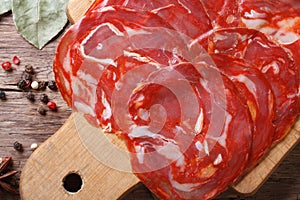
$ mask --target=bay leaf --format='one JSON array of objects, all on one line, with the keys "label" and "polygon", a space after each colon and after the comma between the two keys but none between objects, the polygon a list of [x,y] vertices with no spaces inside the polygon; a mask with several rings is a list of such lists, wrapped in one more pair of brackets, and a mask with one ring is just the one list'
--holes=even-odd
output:
[{"label": "bay leaf", "polygon": [[0,15],[5,13],[11,10],[11,0],[0,0]]},{"label": "bay leaf", "polygon": [[25,39],[36,47],[41,49],[54,37],[63,29],[67,22],[66,9],[66,5],[68,0],[12,0],[12,9],[14,22],[16,26],[18,31]]}]

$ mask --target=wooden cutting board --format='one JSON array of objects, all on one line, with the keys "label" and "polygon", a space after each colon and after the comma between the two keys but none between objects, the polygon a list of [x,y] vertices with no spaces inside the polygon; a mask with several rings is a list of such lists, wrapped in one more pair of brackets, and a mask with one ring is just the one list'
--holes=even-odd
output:
[{"label": "wooden cutting board", "polygon": [[[120,159],[118,154],[115,148],[107,147],[107,143],[103,143],[99,140],[100,130],[88,124],[82,116],[74,112],[61,128],[51,137],[36,150],[33,153],[27,162],[22,171],[20,183],[20,190],[21,198],[25,200],[40,199],[57,199],[61,200],[65,199],[70,200],[94,199],[109,200],[117,199],[140,181],[132,173],[124,172],[115,169],[104,164],[95,157],[95,152],[91,152],[86,148],[86,144],[94,146],[94,150],[103,155],[108,161],[117,160],[119,166],[128,165],[128,161]],[[298,119],[292,129],[284,140],[275,146],[261,163],[232,187],[236,191],[241,194],[249,195],[254,194],[265,181],[284,158],[300,140],[300,119]],[[67,10],[68,15],[71,22],[76,22],[85,12],[93,1],[86,0],[70,0]],[[115,144],[117,148],[124,149],[124,144],[112,137],[109,141]],[[79,175],[80,180],[73,178]]]}]

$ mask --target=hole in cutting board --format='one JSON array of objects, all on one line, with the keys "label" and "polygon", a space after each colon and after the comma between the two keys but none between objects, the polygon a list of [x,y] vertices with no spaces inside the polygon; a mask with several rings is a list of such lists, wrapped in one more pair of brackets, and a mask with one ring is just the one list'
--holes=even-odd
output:
[{"label": "hole in cutting board", "polygon": [[83,183],[82,179],[80,175],[74,172],[73,172],[71,173],[70,173],[63,178],[63,186],[66,191],[70,193],[76,193],[82,188],[83,184]]}]

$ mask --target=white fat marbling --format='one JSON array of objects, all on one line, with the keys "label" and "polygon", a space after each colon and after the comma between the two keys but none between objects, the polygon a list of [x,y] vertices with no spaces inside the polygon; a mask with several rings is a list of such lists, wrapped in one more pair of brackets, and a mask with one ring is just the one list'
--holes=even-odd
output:
[{"label": "white fat marbling", "polygon": [[104,91],[102,89],[101,93],[102,91],[101,101],[102,103],[105,108],[102,113],[102,117],[105,121],[106,120],[112,117],[112,112],[111,107],[109,103],[106,98]]},{"label": "white fat marbling", "polygon": [[238,80],[240,82],[244,83],[248,90],[255,96],[257,96],[256,84],[251,81],[250,79],[243,75],[237,75],[239,76],[234,76],[234,78]]},{"label": "white fat marbling", "polygon": [[142,29],[131,29],[130,27],[124,26],[124,28],[129,37],[131,37],[137,35],[149,35],[153,33],[149,32],[148,32]]},{"label": "white fat marbling", "polygon": [[251,10],[249,14],[249,12],[245,12],[244,16],[248,18],[255,18],[253,19],[259,18],[263,18],[267,15],[263,13],[259,13],[254,10]]},{"label": "white fat marbling", "polygon": [[201,142],[199,141],[198,140],[195,144],[196,148],[200,151],[204,150],[203,149],[203,146]]},{"label": "white fat marbling", "polygon": [[280,69],[276,61],[273,61],[273,62],[267,65],[262,68],[262,72],[265,73],[270,69],[272,69],[274,73],[274,74],[278,74],[280,71]]},{"label": "white fat marbling", "polygon": [[150,115],[148,110],[140,108],[138,111],[138,115],[142,120],[147,121],[149,119]]},{"label": "white fat marbling", "polygon": [[196,134],[198,134],[202,131],[204,120],[203,109],[201,109],[200,112],[199,116],[196,123],[195,127],[194,131],[195,129]]},{"label": "white fat marbling", "polygon": [[148,58],[143,56],[141,56],[141,55],[137,53],[131,52],[124,50],[123,52],[125,56],[133,58],[141,62],[143,62],[148,63],[152,61]]},{"label": "white fat marbling", "polygon": [[144,162],[145,148],[142,146],[136,145],[138,146],[135,146],[136,153],[138,160],[139,163],[141,164],[145,163]]},{"label": "white fat marbling", "polygon": [[151,10],[152,13],[156,14],[161,10],[166,9],[170,7],[173,7],[175,5],[173,4],[168,4],[168,5],[161,7]]},{"label": "white fat marbling", "polygon": [[262,29],[260,28],[262,27],[269,22],[265,21],[267,20],[259,19],[248,19],[242,18],[242,22],[246,25],[247,28],[252,28],[258,30]]},{"label": "white fat marbling", "polygon": [[217,158],[214,160],[213,164],[215,165],[219,165],[223,160],[223,158],[221,154],[218,154]]},{"label": "white fat marbling", "polygon": [[190,192],[194,190],[198,187],[202,185],[199,183],[180,183],[174,180],[172,175],[170,173],[169,175],[169,179],[172,186],[173,187],[178,190],[186,192]]},{"label": "white fat marbling", "polygon": [[[174,140],[166,138],[162,135],[155,133],[154,133],[149,130],[149,126],[138,126],[134,125],[130,128],[132,128],[131,132],[127,135],[131,138],[137,138],[148,137],[162,141],[162,145],[152,145],[152,146],[157,152],[158,153],[163,156],[167,159],[171,161],[171,162],[176,161],[176,166],[180,167],[182,171],[184,169],[185,163],[184,156],[180,149],[178,145]],[[143,160],[144,154],[144,153],[140,151],[139,160]]]},{"label": "white fat marbling", "polygon": [[203,144],[204,148],[204,152],[208,155],[210,155],[210,152],[209,147],[207,141],[208,140],[204,140]]}]

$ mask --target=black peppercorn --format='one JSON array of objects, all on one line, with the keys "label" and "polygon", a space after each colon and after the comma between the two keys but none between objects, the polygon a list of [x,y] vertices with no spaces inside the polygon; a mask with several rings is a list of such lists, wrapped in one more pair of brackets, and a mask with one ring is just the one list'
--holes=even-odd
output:
[{"label": "black peppercorn", "polygon": [[0,90],[0,99],[2,100],[6,100],[6,93],[4,91]]},{"label": "black peppercorn", "polygon": [[46,115],[46,111],[47,112],[45,108],[43,106],[39,106],[37,110],[40,115]]},{"label": "black peppercorn", "polygon": [[57,86],[55,81],[49,81],[48,84],[48,88],[51,90],[57,90]]},{"label": "black peppercorn", "polygon": [[29,74],[34,74],[34,70],[32,65],[26,65],[25,68],[25,72],[27,72]]},{"label": "black peppercorn", "polygon": [[39,90],[45,90],[48,84],[48,82],[43,81],[39,81]]},{"label": "black peppercorn", "polygon": [[36,101],[35,100],[35,98],[34,94],[30,91],[29,91],[26,96],[26,98],[32,102]]},{"label": "black peppercorn", "polygon": [[23,80],[21,80],[17,83],[17,87],[23,90],[29,89],[31,84],[31,81],[22,79]]},{"label": "black peppercorn", "polygon": [[22,144],[16,141],[14,144],[14,149],[18,151],[22,151],[23,149],[23,148]]},{"label": "black peppercorn", "polygon": [[49,101],[49,99],[47,95],[46,94],[42,94],[40,97],[40,101],[44,103],[45,104],[47,104]]}]

